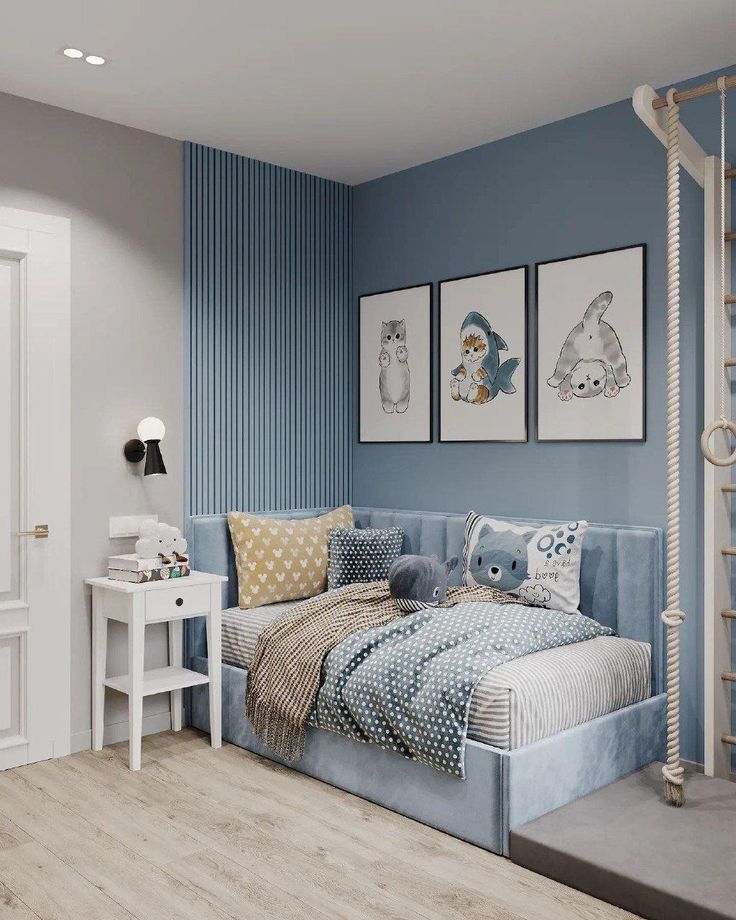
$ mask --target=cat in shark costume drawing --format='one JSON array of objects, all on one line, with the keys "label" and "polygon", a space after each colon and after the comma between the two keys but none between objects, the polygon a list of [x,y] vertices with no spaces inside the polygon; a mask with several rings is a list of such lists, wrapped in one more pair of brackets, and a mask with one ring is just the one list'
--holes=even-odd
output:
[{"label": "cat in shark costume drawing", "polygon": [[466,316],[461,328],[461,363],[451,371],[450,387],[452,399],[478,405],[490,402],[501,392],[508,394],[516,393],[516,389],[511,379],[520,362],[520,358],[510,358],[500,364],[499,350],[509,350],[506,342],[492,327],[482,314],[472,311]]},{"label": "cat in shark costume drawing", "polygon": [[563,401],[568,401],[574,396],[585,399],[597,396],[603,391],[605,397],[612,398],[617,396],[621,388],[628,386],[631,381],[627,368],[627,362],[619,339],[614,328],[602,319],[613,298],[613,294],[608,290],[597,296],[587,308],[581,322],[572,329],[562,347],[554,373],[547,381],[549,387],[558,388],[558,398]]}]

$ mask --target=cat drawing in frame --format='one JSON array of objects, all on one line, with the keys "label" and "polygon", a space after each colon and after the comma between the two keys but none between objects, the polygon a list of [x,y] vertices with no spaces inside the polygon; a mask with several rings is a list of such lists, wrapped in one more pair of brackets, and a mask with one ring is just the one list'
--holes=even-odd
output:
[{"label": "cat drawing in frame", "polygon": [[547,381],[550,387],[557,388],[559,399],[566,402],[575,397],[586,399],[598,396],[602,392],[606,398],[615,398],[621,389],[629,385],[631,380],[627,367],[627,363],[618,335],[611,325],[602,319],[613,298],[613,294],[608,290],[598,295],[587,308],[581,321],[569,333],[561,349],[554,373]]},{"label": "cat drawing in frame", "polygon": [[388,414],[406,412],[410,401],[410,371],[408,363],[408,349],[406,343],[406,323],[404,319],[381,322],[381,349],[379,353],[379,390],[383,411]]},{"label": "cat drawing in frame", "polygon": [[500,364],[499,350],[508,350],[507,343],[492,327],[483,315],[473,310],[465,318],[461,328],[460,343],[461,363],[451,371],[450,389],[452,400],[463,401],[475,405],[482,405],[495,399],[499,392],[511,395],[517,391],[512,381],[512,377],[520,362],[520,358],[510,358]]}]

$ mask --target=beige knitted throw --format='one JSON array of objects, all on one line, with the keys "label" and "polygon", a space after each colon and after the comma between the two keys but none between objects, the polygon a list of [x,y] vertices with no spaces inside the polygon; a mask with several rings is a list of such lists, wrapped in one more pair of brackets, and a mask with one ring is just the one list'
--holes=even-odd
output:
[{"label": "beige knitted throw", "polygon": [[[358,630],[380,626],[403,614],[390,594],[387,581],[351,585],[306,600],[279,617],[260,635],[248,676],[246,715],[252,724],[256,735],[275,753],[289,761],[297,760],[303,755],[306,726],[320,687],[321,669],[325,657],[336,645]],[[448,588],[446,606],[466,601],[520,604],[521,600],[490,587],[473,586]]]}]

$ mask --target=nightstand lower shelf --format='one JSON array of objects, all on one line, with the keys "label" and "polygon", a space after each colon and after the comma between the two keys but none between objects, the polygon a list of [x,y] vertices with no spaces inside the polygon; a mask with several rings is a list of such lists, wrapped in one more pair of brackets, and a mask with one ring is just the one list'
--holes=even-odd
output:
[{"label": "nightstand lower shelf", "polygon": [[[208,683],[209,677],[198,672],[181,667],[169,666],[143,672],[142,696],[146,696],[173,691]],[[130,678],[128,674],[115,677],[107,677],[104,682],[105,686],[125,694],[130,694]]]}]

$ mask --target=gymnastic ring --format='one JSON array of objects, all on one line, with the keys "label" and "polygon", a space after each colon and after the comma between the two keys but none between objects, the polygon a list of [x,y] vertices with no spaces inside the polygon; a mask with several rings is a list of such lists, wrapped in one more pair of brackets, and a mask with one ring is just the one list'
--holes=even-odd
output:
[{"label": "gymnastic ring", "polygon": [[702,455],[713,465],[723,467],[731,465],[736,462],[736,448],[727,458],[719,458],[715,456],[711,450],[709,444],[711,435],[718,429],[724,430],[728,429],[736,440],[736,423],[730,420],[724,419],[718,419],[703,431],[700,443]]}]

